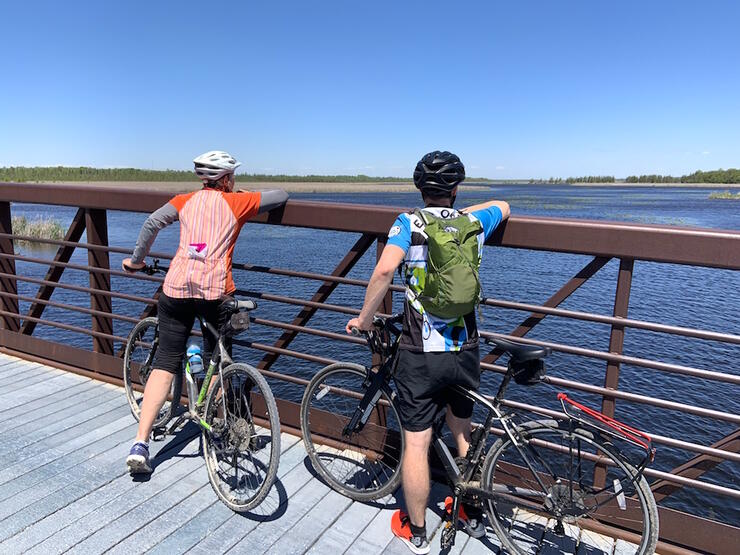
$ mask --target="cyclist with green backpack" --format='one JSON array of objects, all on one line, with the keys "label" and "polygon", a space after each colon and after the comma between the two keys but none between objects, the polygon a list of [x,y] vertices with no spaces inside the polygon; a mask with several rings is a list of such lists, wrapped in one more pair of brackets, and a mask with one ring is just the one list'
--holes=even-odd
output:
[{"label": "cyclist with green backpack", "polygon": [[[446,410],[446,421],[456,441],[459,456],[466,455],[469,444],[473,403],[449,390],[456,383],[476,390],[481,382],[476,311],[481,295],[479,273],[483,244],[510,214],[507,202],[494,200],[459,210],[453,208],[459,183],[465,179],[464,166],[457,156],[449,152],[434,151],[425,155],[418,163],[414,172],[414,183],[421,192],[425,208],[399,215],[389,232],[387,243],[370,279],[360,315],[347,323],[347,333],[354,327],[364,330],[371,329],[373,316],[384,297],[399,265],[406,285],[403,327],[394,377],[398,393],[400,415],[406,447],[402,462],[402,484],[408,512],[400,511],[393,515],[391,529],[414,553],[423,554],[430,551],[425,528],[425,514],[430,488],[428,453],[432,435],[432,424],[438,414]],[[482,512],[466,505],[460,515],[461,526],[473,537],[485,536]]]}]

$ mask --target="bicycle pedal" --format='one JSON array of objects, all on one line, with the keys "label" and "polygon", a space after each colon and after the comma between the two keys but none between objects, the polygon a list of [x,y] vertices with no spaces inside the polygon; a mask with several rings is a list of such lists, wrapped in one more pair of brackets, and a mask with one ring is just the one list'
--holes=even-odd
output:
[{"label": "bicycle pedal", "polygon": [[452,522],[448,521],[445,526],[441,532],[441,545],[442,549],[450,549],[455,543],[455,537],[457,532],[457,528]]}]

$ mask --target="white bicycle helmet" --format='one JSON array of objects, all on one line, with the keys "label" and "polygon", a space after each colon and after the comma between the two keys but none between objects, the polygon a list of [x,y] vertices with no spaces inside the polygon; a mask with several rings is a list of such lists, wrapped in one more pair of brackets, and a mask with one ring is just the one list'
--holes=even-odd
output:
[{"label": "white bicycle helmet", "polygon": [[209,151],[195,158],[193,161],[195,165],[195,172],[202,180],[215,181],[228,174],[233,174],[236,168],[242,164],[225,151]]}]

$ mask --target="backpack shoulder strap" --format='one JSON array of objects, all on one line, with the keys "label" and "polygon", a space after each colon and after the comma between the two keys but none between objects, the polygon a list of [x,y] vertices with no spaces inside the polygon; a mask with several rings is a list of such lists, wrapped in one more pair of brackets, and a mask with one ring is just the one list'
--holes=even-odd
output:
[{"label": "backpack shoulder strap", "polygon": [[430,215],[429,214],[425,214],[423,210],[418,208],[414,208],[413,214],[417,216],[424,224],[424,226],[429,225],[430,221],[429,219]]}]

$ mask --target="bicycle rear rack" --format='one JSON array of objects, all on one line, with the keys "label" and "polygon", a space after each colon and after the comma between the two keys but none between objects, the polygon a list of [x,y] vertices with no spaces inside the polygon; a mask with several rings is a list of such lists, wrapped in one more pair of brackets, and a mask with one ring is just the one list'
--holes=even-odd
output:
[{"label": "bicycle rear rack", "polygon": [[[557,398],[561,403],[564,412],[568,417],[585,425],[608,435],[622,439],[646,451],[646,460],[653,462],[656,450],[652,447],[651,438],[648,434],[604,414],[579,403],[571,399],[564,393],[558,393]],[[574,409],[582,414],[573,413]],[[572,407],[569,412],[568,404]]]}]

